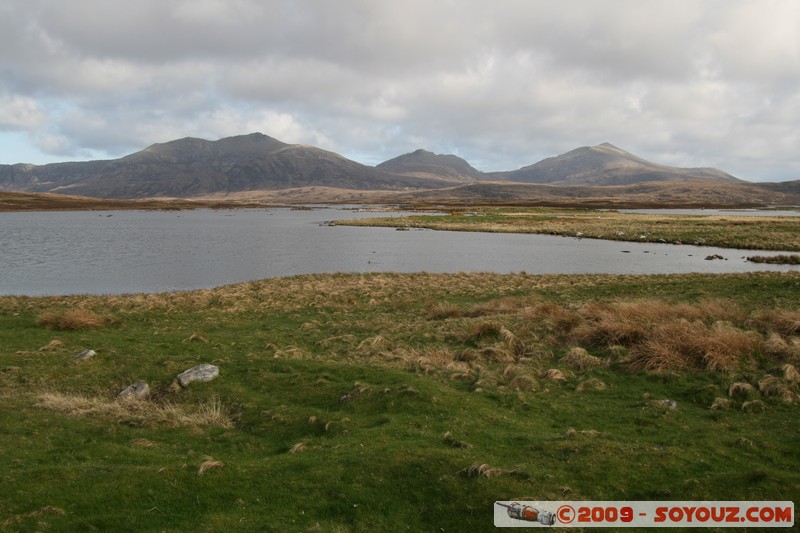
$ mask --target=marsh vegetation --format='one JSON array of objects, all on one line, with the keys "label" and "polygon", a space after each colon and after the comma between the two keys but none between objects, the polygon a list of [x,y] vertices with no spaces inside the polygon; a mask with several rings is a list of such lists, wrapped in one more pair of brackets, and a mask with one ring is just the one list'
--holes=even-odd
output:
[{"label": "marsh vegetation", "polygon": [[795,251],[800,250],[800,217],[782,217],[621,213],[617,211],[572,209],[536,208],[480,208],[454,210],[448,215],[425,215],[337,221],[341,225],[361,225],[406,228],[424,228],[440,230],[547,234],[571,237],[626,241],[701,245],[728,248]]},{"label": "marsh vegetation", "polygon": [[[4,483],[0,487],[0,521],[6,529],[101,530],[206,529],[332,531],[367,530],[484,530],[492,526],[492,503],[498,499],[744,499],[795,500],[800,493],[800,442],[797,438],[800,350],[800,274],[620,276],[442,275],[420,274],[315,275],[273,279],[192,292],[116,296],[0,297],[0,384]],[[179,388],[173,382],[178,372],[204,361],[219,366],[220,378]],[[148,382],[152,392],[146,400],[117,400],[120,391],[139,378]],[[98,352],[92,359],[78,362],[73,356],[87,347]]]}]

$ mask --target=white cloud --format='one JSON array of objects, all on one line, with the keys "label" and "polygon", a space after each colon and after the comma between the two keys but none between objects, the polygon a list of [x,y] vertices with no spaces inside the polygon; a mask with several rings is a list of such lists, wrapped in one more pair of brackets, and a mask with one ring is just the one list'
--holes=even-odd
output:
[{"label": "white cloud", "polygon": [[46,121],[46,115],[36,100],[27,96],[7,94],[0,93],[0,131],[7,130],[32,130],[42,127]]},{"label": "white cloud", "polygon": [[800,114],[800,3],[793,0],[672,0],[504,0],[500,2],[407,0],[403,2],[283,0],[141,0],[137,2],[8,0],[0,8],[0,128],[29,130],[45,151],[72,154],[104,152],[113,157],[158,142],[191,135],[214,138],[258,130],[285,141],[319,145],[375,163],[418,147],[461,155],[483,170],[514,169],[581,145],[609,141],[660,163],[717,166],[748,179],[798,179]]}]

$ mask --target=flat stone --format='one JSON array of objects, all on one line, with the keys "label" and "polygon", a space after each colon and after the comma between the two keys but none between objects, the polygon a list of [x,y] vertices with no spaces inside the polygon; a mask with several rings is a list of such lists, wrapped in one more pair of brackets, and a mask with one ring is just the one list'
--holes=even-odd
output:
[{"label": "flat stone", "polygon": [[138,400],[143,400],[149,395],[150,389],[149,385],[144,381],[138,380],[119,393],[117,398],[120,400],[129,400],[133,399]]},{"label": "flat stone", "polygon": [[96,355],[95,351],[91,349],[88,349],[81,352],[74,357],[75,360],[80,361],[88,360]]},{"label": "flat stone", "polygon": [[217,378],[219,375],[219,368],[210,364],[200,364],[183,372],[177,376],[177,381],[182,387],[186,387],[190,383],[196,381],[207,382]]}]

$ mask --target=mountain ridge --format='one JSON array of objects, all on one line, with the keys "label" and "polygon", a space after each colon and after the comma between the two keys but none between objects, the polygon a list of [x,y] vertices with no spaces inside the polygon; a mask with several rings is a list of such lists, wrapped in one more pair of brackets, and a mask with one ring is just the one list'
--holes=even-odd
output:
[{"label": "mountain ridge", "polygon": [[454,186],[498,181],[566,186],[628,185],[645,182],[699,181],[713,183],[746,183],[721,170],[705,168],[679,168],[653,163],[606,142],[595,146],[584,146],[512,171],[484,173],[471,166],[466,160],[451,154],[436,154],[421,148],[385,161],[373,167],[353,161],[339,154],[312,146],[287,143],[257,132],[212,141],[194,137],[153,144],[140,151],[113,160],[55,163],[40,166],[27,164],[0,165],[0,190],[72,194],[102,198],[142,198],[165,197],[188,198],[219,194],[321,187],[341,190],[390,191],[446,189]]},{"label": "mountain ridge", "polygon": [[545,183],[563,185],[626,185],[648,181],[673,181],[691,179],[709,179],[723,181],[741,181],[726,172],[711,168],[684,168],[667,166],[651,162],[606,142],[598,145],[580,147],[560,155],[548,158],[514,171],[488,173],[492,178],[525,183]]}]

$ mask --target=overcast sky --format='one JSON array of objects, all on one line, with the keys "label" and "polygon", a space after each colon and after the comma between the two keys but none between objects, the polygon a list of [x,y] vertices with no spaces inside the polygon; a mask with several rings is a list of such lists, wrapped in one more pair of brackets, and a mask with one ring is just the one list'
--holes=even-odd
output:
[{"label": "overcast sky", "polygon": [[512,170],[581,146],[610,142],[654,162],[680,166],[715,166],[749,181],[800,180],[800,0],[502,0],[488,1],[400,0],[274,1],[259,0],[1,0],[0,5],[0,163],[30,163],[115,158],[157,143],[190,136],[212,139],[258,131],[286,142],[316,145],[370,165],[419,148],[461,156],[481,171]]}]

